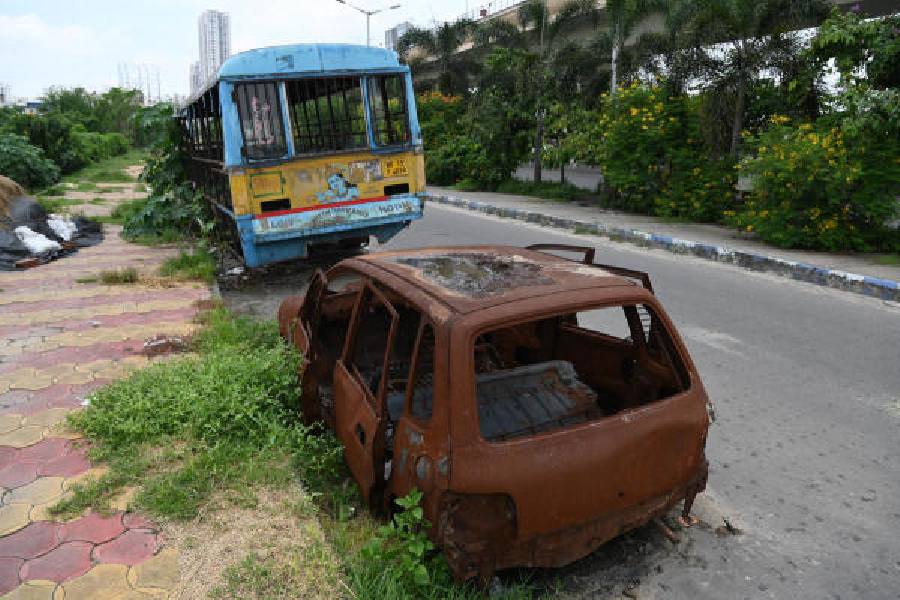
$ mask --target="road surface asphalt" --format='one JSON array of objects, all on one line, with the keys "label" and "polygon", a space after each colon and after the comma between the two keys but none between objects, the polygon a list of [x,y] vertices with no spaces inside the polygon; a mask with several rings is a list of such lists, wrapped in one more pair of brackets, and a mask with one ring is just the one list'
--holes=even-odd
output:
[{"label": "road surface asphalt", "polygon": [[[711,428],[707,452],[710,462],[709,487],[696,508],[704,523],[681,534],[681,543],[673,544],[652,526],[630,533],[565,569],[505,574],[506,579],[523,576],[567,596],[598,598],[900,598],[900,305],[658,250],[650,250],[432,204],[426,208],[426,216],[386,244],[387,248],[484,243],[518,245],[553,242],[597,246],[599,261],[649,272],[655,291],[685,339],[715,406],[717,420]],[[252,278],[239,290],[222,289],[226,303],[240,311],[272,318],[282,296],[303,291],[311,266],[297,263]],[[736,535],[723,531],[723,517],[742,532]]]}]

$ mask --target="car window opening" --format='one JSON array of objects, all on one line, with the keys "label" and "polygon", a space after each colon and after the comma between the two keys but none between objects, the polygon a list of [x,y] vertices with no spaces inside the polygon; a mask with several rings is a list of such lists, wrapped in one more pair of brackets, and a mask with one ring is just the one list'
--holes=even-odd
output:
[{"label": "car window opening", "polygon": [[482,436],[489,441],[499,441],[553,430],[606,417],[658,401],[684,391],[689,382],[686,370],[676,352],[670,336],[649,307],[630,305],[591,310],[532,321],[487,332],[476,339],[473,352],[479,425]]}]

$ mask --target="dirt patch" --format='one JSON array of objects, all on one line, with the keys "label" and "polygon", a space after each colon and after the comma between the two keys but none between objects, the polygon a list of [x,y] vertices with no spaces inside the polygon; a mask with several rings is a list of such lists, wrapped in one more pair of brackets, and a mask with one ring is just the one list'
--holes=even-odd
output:
[{"label": "dirt patch", "polygon": [[163,334],[157,334],[157,335],[144,341],[143,345],[142,354],[148,357],[155,357],[163,355],[181,353],[187,351],[190,342],[190,338],[186,336],[171,336]]},{"label": "dirt patch", "polygon": [[141,165],[132,165],[125,168],[124,170],[127,175],[136,179],[141,175],[144,169],[144,165],[140,164]]},{"label": "dirt patch", "polygon": [[[215,588],[222,588],[221,597],[233,597],[226,587],[226,571],[237,566],[249,556],[256,555],[260,560],[292,563],[282,565],[291,574],[290,581],[269,582],[281,586],[287,597],[306,598],[339,598],[338,563],[326,541],[320,526],[302,490],[282,491],[264,489],[257,492],[258,504],[252,508],[223,508],[186,523],[171,523],[163,526],[164,535],[179,551],[180,581],[169,598],[189,600],[208,597]],[[259,581],[251,585],[263,586]]]}]

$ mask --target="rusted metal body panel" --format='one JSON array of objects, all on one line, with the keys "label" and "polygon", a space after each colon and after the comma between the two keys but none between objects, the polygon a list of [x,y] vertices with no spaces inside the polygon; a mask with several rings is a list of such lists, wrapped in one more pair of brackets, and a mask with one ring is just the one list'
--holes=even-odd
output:
[{"label": "rusted metal body panel", "polygon": [[[304,411],[329,422],[345,445],[347,463],[369,504],[391,511],[393,499],[417,488],[424,492],[423,509],[433,525],[428,534],[443,549],[457,578],[488,577],[497,569],[519,566],[558,567],[584,556],[607,541],[658,516],[682,500],[686,516],[696,494],[706,486],[707,464],[704,452],[709,421],[707,393],[681,339],[656,298],[647,275],[616,267],[602,268],[523,248],[478,246],[378,253],[344,260],[322,278],[351,274],[362,282],[346,290],[326,290],[315,299],[285,301],[279,313],[282,333],[310,357],[305,369],[317,389],[304,381],[303,391],[321,403],[321,389],[330,387],[334,405],[333,417],[304,398]],[[605,306],[623,311],[632,335],[623,340],[589,330],[579,324],[576,316]],[[375,310],[388,325],[376,346],[383,354],[356,356],[374,337],[366,318],[376,319]],[[322,331],[342,328],[349,321],[342,349]],[[583,260],[593,260],[590,249],[577,249]],[[322,323],[304,323],[303,315],[312,315]],[[366,289],[379,290],[378,302]]]}]

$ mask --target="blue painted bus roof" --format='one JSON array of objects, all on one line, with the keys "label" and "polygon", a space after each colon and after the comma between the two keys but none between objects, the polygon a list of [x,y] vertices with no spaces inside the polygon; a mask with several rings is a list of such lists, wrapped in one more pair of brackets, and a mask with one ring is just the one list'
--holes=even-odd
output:
[{"label": "blue painted bus roof", "polygon": [[260,48],[239,53],[227,59],[221,66],[218,72],[219,79],[254,77],[281,76],[314,72],[373,70],[397,68],[401,66],[396,53],[389,50],[358,45],[344,44],[295,44]]}]

